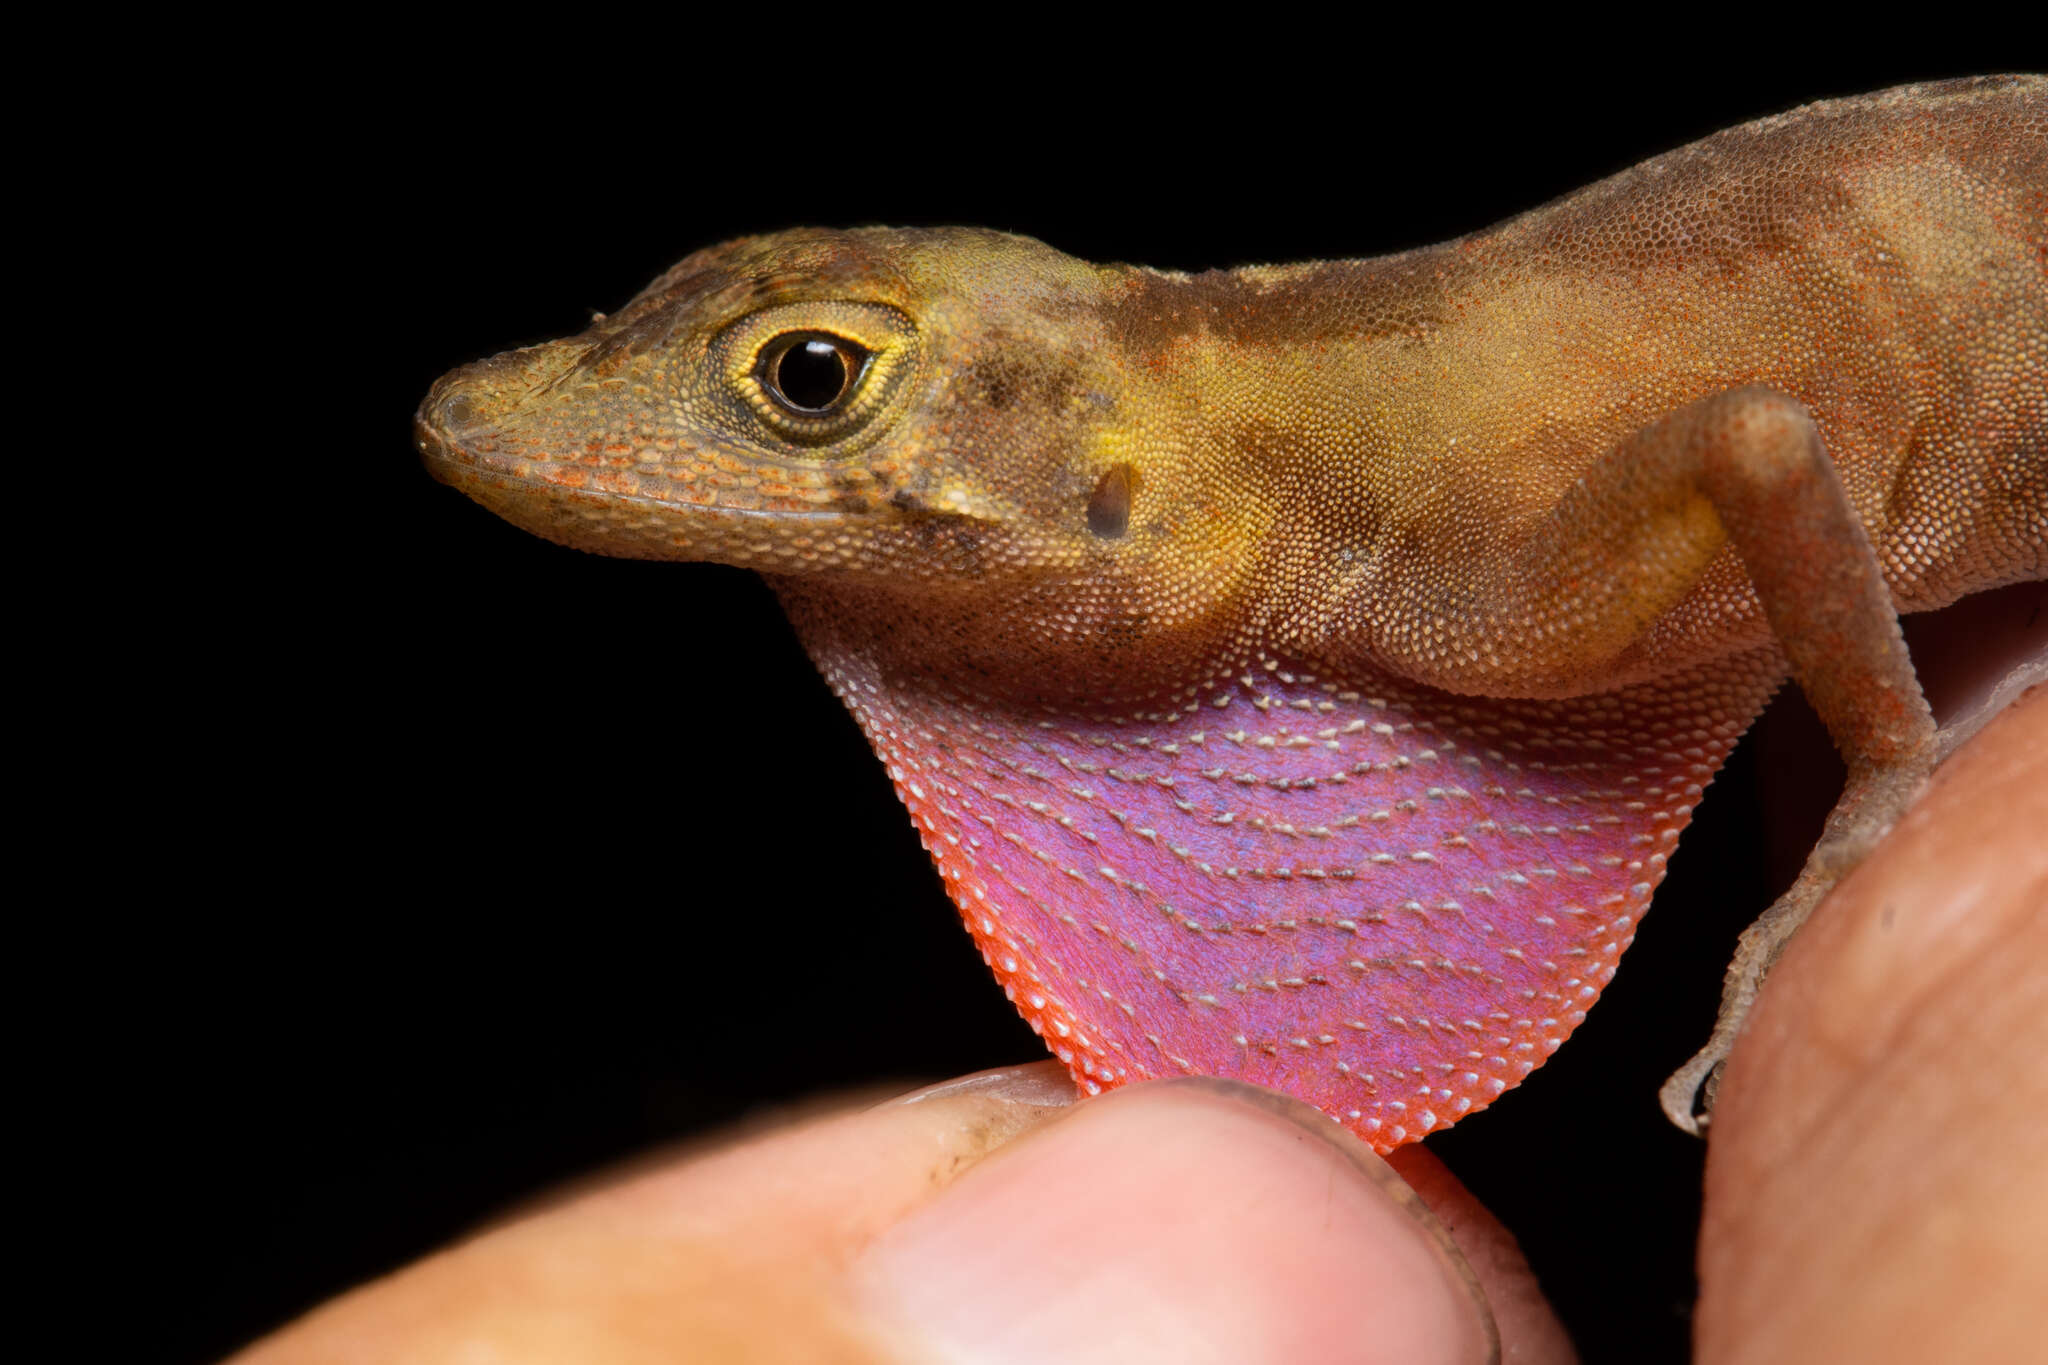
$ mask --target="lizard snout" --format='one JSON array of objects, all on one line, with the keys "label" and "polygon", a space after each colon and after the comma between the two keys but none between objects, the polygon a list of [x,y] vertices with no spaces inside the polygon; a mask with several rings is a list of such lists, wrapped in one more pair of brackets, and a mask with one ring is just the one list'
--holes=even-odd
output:
[{"label": "lizard snout", "polygon": [[503,444],[502,437],[512,419],[546,395],[560,380],[576,371],[590,348],[583,343],[553,342],[500,354],[450,371],[433,385],[414,416],[415,445],[431,473],[444,482],[451,482],[458,468],[490,467]]},{"label": "lizard snout", "polygon": [[467,389],[451,382],[459,379],[464,372],[458,370],[438,382],[414,415],[413,428],[415,446],[430,474],[443,483],[453,483],[460,468],[476,464],[475,457],[465,450],[461,441],[462,434],[478,428],[479,403]]}]

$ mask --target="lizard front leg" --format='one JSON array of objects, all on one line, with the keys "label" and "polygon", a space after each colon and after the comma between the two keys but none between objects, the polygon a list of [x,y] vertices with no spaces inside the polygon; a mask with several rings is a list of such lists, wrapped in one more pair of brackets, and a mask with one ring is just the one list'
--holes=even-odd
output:
[{"label": "lizard front leg", "polygon": [[1731,541],[1791,670],[1848,763],[1848,784],[1796,883],[1745,933],[1728,973],[1719,1017],[1707,1046],[1666,1084],[1660,1098],[1671,1121],[1696,1134],[1706,1117],[1694,1107],[1704,1082],[1708,1109],[1719,1070],[1767,971],[1814,906],[1895,821],[1933,764],[1935,726],[1906,651],[1880,563],[1804,405],[1775,391],[1747,387],[1702,399],[1629,438],[1596,462],[1523,543],[1451,586],[1419,575],[1404,601],[1380,605],[1368,648],[1385,663],[1450,690],[1499,694],[1596,692],[1660,661],[1643,648],[1652,626],[1690,593]]},{"label": "lizard front leg", "polygon": [[1778,398],[1746,391],[1709,403],[1700,437],[1703,478],[1801,687],[1847,762],[1848,781],[1794,884],[1742,936],[1725,978],[1721,1005],[1709,1042],[1665,1083],[1659,1099],[1672,1123],[1697,1134],[1710,1115],[1721,1070],[1768,970],[1818,903],[1895,823],[1936,760],[1934,721],[1910,662],[1877,557],[1803,408]]}]

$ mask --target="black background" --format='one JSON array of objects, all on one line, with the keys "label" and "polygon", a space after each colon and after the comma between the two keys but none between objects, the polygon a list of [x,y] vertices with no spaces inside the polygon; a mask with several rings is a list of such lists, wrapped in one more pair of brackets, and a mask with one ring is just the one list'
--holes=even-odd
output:
[{"label": "black background", "polygon": [[[307,102],[274,85],[247,110],[248,256],[214,286],[210,323],[237,338],[263,393],[211,439],[229,493],[169,556],[205,587],[163,589],[158,608],[212,645],[139,665],[183,698],[156,759],[192,777],[115,816],[165,832],[153,882],[183,907],[108,936],[105,994],[125,1036],[92,1072],[123,1115],[117,1178],[151,1359],[204,1360],[574,1174],[776,1104],[838,1088],[915,1082],[1044,1054],[989,981],[875,764],[751,575],[721,568],[599,561],[529,539],[428,480],[409,447],[410,410],[439,372],[488,353],[576,330],[698,245],[787,225],[974,223],[1031,234],[1079,256],[1185,269],[1396,250],[1477,229],[1696,136],[1814,99],[2013,64],[2014,52],[1940,64],[1760,52],[1702,34],[1695,66],[1602,57],[1479,67],[1454,55],[1461,33],[1396,47],[1368,33],[1238,32],[1167,47],[1148,37],[1079,32],[1025,55],[1001,33],[912,38],[906,29],[857,52],[795,26],[680,45],[613,32],[604,51],[497,46],[457,29],[417,36],[406,62],[366,66]],[[1589,1361],[1683,1359],[1702,1147],[1662,1124],[1654,1087],[1704,1036],[1726,951],[1818,814],[1760,817],[1754,743],[1745,746],[1703,808],[1615,985],[1571,1044],[1518,1092],[1431,1144],[1517,1232]],[[1795,715],[1764,738],[1825,789],[1831,756]]]}]

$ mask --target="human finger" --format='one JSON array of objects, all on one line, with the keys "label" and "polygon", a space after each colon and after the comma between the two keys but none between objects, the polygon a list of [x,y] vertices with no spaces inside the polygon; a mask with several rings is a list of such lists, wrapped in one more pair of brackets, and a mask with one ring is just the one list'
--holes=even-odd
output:
[{"label": "human finger", "polygon": [[1727,1068],[1709,1146],[1697,1342],[1701,1361],[2019,1359],[2031,1349],[2048,1283],[2048,1157],[2040,1120],[2048,1105],[2048,845],[2048,689],[2036,689],[1989,724],[1937,773],[1927,794],[1818,911],[1777,965]]},{"label": "human finger", "polygon": [[[1484,1298],[1462,1256],[1410,1188],[1364,1146],[1307,1106],[1227,1081],[1145,1084],[1069,1110],[1071,1085],[1049,1065],[969,1078],[887,1105],[829,1115],[603,1184],[521,1216],[328,1306],[251,1351],[248,1361],[500,1359],[679,1360],[1208,1359],[1484,1360],[1492,1349]],[[1457,1218],[1490,1273],[1516,1259],[1505,1233],[1478,1225],[1466,1211]],[[1462,1194],[1437,1171],[1431,1196],[1446,1209]],[[1527,1318],[1517,1308],[1504,1319],[1519,1333]],[[1427,1159],[1404,1159],[1427,1177]]]}]

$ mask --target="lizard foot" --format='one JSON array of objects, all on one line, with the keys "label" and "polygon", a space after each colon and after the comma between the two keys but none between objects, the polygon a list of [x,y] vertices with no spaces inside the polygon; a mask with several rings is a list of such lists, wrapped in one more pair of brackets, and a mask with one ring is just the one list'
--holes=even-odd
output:
[{"label": "lizard foot", "polygon": [[1660,1106],[1674,1125],[1698,1137],[1707,1129],[1725,1062],[1768,972],[1813,909],[1892,826],[1921,789],[1928,774],[2002,710],[2030,689],[2048,684],[2048,651],[2035,644],[1974,690],[1934,732],[1901,759],[1853,772],[1820,840],[1792,887],[1743,933],[1724,980],[1723,999],[1707,1045],[1667,1080],[1659,1092]]},{"label": "lizard foot", "polygon": [[1698,1137],[1708,1126],[1724,1065],[1771,968],[1815,908],[1869,853],[1920,791],[1936,760],[1938,750],[1930,739],[1899,759],[1854,773],[1828,820],[1825,831],[1792,886],[1742,933],[1726,974],[1719,1011],[1707,1044],[1667,1080],[1659,1092],[1660,1104],[1672,1124]]},{"label": "lizard foot", "polygon": [[1836,878],[1817,875],[1812,858],[1793,886],[1743,932],[1728,968],[1716,1020],[1707,1043],[1666,1081],[1659,1091],[1659,1101],[1669,1121],[1695,1137],[1705,1134],[1726,1060],[1770,969],[1815,905],[1831,890]]}]

